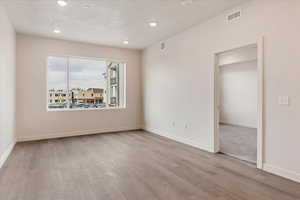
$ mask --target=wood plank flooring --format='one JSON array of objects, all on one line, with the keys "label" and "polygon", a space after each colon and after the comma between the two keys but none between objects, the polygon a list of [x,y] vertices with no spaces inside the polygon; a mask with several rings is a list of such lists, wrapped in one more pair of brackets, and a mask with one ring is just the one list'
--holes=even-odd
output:
[{"label": "wood plank flooring", "polygon": [[249,165],[222,155],[214,155],[183,144],[177,143],[168,139],[142,131],[127,132],[76,137],[23,143],[18,143],[4,166],[0,171],[0,200],[7,200],[300,200],[300,184],[260,171]]}]

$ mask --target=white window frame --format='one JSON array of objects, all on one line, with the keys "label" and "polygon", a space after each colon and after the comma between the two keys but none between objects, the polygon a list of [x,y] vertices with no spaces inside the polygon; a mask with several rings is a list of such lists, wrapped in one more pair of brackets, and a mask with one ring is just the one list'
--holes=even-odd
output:
[{"label": "white window frame", "polygon": [[[91,111],[110,110],[122,110],[127,108],[127,62],[119,60],[106,58],[92,57],[71,56],[64,56],[48,55],[46,58],[46,108],[47,112],[59,112],[72,111],[70,112],[77,111]],[[105,95],[106,107],[100,108],[78,108],[72,109],[68,108],[58,109],[49,109],[48,105],[49,101],[49,97],[48,72],[48,67],[49,59],[50,57],[67,58],[67,75],[66,73],[67,79],[67,90],[69,91],[70,87],[70,79],[69,81],[70,75],[70,66],[69,62],[70,58],[81,59],[94,60],[98,61],[111,62],[115,62],[122,63],[123,65],[123,94],[123,104],[117,107],[109,107],[107,106],[108,100],[108,95]],[[68,94],[67,96],[69,96],[69,92]],[[106,91],[108,88],[107,86]],[[105,69],[108,70],[108,69],[109,68]]]}]

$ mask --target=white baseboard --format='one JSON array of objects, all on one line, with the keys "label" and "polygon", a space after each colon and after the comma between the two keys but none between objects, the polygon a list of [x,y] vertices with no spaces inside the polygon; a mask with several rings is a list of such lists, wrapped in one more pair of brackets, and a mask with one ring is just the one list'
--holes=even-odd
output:
[{"label": "white baseboard", "polygon": [[0,168],[2,168],[2,167],[12,151],[15,145],[15,142],[13,142],[13,143],[9,145],[6,149],[0,156]]},{"label": "white baseboard", "polygon": [[60,138],[76,136],[90,135],[95,134],[108,133],[112,132],[127,131],[132,131],[141,129],[141,126],[137,126],[131,127],[133,126],[129,127],[124,127],[112,128],[108,128],[89,130],[73,131],[56,133],[46,134],[32,135],[22,136],[18,136],[17,139],[18,142],[32,141],[49,139]]},{"label": "white baseboard", "polygon": [[263,170],[264,170],[270,173],[286,178],[294,181],[300,183],[300,173],[294,172],[277,167],[264,163],[263,166]]},{"label": "white baseboard", "polygon": [[190,139],[176,136],[172,135],[171,136],[168,132],[157,129],[156,128],[144,127],[143,130],[168,138],[172,140],[195,147],[208,152],[214,153],[214,152],[208,145],[202,144],[198,142],[196,142]]}]

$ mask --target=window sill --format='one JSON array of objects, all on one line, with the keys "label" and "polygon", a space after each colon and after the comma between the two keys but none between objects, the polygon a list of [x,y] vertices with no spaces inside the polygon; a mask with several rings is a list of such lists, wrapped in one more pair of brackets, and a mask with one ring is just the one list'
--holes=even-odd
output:
[{"label": "window sill", "polygon": [[94,108],[78,109],[79,108],[75,109],[48,109],[47,107],[47,112],[68,112],[68,111],[72,112],[77,111],[96,111],[111,110],[123,110],[127,108],[125,107],[118,107],[116,108]]}]

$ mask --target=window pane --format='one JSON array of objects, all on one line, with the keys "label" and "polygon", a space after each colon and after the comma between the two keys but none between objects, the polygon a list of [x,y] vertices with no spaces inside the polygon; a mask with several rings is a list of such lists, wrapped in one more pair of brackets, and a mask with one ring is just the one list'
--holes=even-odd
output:
[{"label": "window pane", "polygon": [[94,108],[117,107],[125,107],[125,65],[124,63],[101,60],[86,58],[58,57],[49,57],[48,60],[48,100],[47,98],[48,109],[83,109]]},{"label": "window pane", "polygon": [[119,107],[120,105],[120,66],[121,64],[117,62],[108,62],[108,84],[108,92],[109,100],[108,98],[109,104],[108,102],[109,107]]},{"label": "window pane", "polygon": [[67,97],[68,93],[67,88],[67,66],[68,62],[67,58],[61,57],[49,57],[48,60],[48,71],[47,75],[48,85],[48,109],[62,109],[67,108],[68,104],[67,103]]},{"label": "window pane", "polygon": [[76,58],[70,58],[69,62],[70,68],[70,87],[69,85],[70,91],[70,109],[87,108],[101,108],[106,107],[107,72],[106,61],[88,59]]}]

